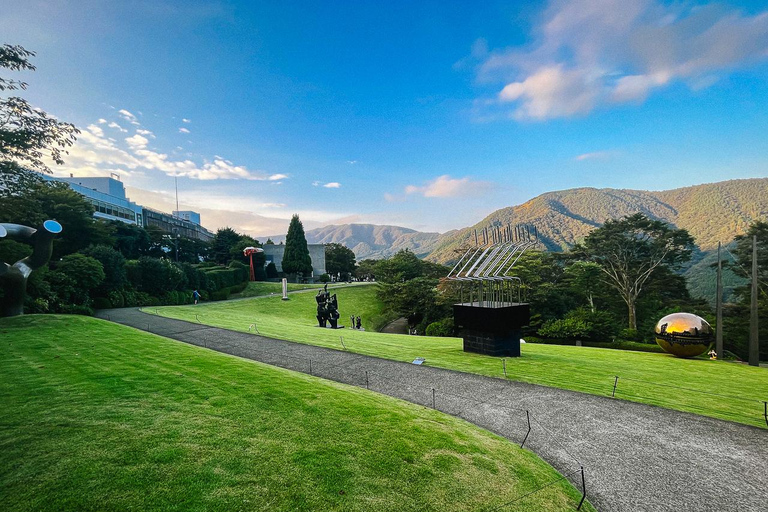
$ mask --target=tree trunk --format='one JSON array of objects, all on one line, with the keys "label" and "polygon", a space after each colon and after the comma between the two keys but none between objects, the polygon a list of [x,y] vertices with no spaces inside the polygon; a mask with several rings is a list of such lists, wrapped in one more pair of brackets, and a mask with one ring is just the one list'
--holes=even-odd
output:
[{"label": "tree trunk", "polygon": [[636,309],[635,302],[634,298],[627,298],[628,314],[628,319],[629,329],[637,330],[636,315]]}]

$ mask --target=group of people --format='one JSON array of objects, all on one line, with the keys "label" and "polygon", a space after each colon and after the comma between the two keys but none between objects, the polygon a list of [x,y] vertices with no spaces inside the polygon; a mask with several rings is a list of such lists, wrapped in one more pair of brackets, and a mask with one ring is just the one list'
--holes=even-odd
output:
[{"label": "group of people", "polygon": [[350,318],[350,325],[352,329],[363,330],[362,327],[361,320],[360,316],[351,315]]}]

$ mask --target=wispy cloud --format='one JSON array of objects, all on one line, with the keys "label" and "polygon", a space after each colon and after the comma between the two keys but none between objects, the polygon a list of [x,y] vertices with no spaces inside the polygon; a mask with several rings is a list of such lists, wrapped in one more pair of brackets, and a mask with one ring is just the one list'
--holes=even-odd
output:
[{"label": "wispy cloud", "polygon": [[685,2],[664,3],[654,0],[598,0],[587,2],[580,0],[551,0],[541,19],[533,28],[532,44],[489,51],[484,41],[475,45],[473,53],[479,83],[504,83],[494,96],[476,104],[479,116],[485,115],[488,109],[501,109],[513,118],[538,120],[587,114],[595,109],[619,103],[642,102],[653,92],[676,82],[682,82],[695,90],[715,83],[718,77],[768,59],[768,11],[749,16],[735,9],[712,4],[703,6]]},{"label": "wispy cloud", "polygon": [[489,183],[481,181],[473,181],[467,177],[459,179],[452,178],[448,175],[442,175],[422,185],[410,185],[406,186],[404,191],[406,195],[419,194],[426,198],[450,198],[463,196],[474,195],[488,189]]},{"label": "wispy cloud", "polygon": [[349,160],[346,162],[350,165],[354,165],[358,163],[358,161],[356,160]]},{"label": "wispy cloud", "polygon": [[330,188],[337,189],[341,187],[341,184],[337,182],[330,182],[323,185],[324,188]]},{"label": "wispy cloud", "polygon": [[124,109],[119,109],[118,113],[121,117],[130,123],[134,125],[139,126],[140,124],[137,119],[135,115],[128,111]]},{"label": "wispy cloud", "polygon": [[153,139],[157,137],[149,130],[143,129],[137,129],[136,132],[138,134],[149,137]]},{"label": "wispy cloud", "polygon": [[127,130],[125,129],[117,123],[115,122],[109,122],[107,126],[111,128],[116,129],[122,132],[127,133]]},{"label": "wispy cloud", "polygon": [[190,132],[190,130],[186,128],[182,127],[181,127],[177,130],[181,133],[189,134]]},{"label": "wispy cloud", "polygon": [[611,158],[617,155],[617,151],[607,150],[602,151],[598,151],[585,153],[575,156],[574,160],[578,161],[597,160],[606,160]]},{"label": "wispy cloud", "polygon": [[191,120],[186,118],[182,118],[182,121],[185,123],[191,123]]}]

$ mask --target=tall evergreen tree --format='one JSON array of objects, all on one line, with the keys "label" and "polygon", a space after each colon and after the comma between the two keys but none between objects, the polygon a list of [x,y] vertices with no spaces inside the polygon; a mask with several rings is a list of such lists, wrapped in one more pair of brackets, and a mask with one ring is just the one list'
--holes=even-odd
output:
[{"label": "tall evergreen tree", "polygon": [[300,272],[305,276],[311,275],[312,271],[312,262],[310,257],[304,230],[302,223],[297,215],[293,215],[289,225],[285,243],[285,249],[282,261],[282,271],[288,274],[296,274]]}]

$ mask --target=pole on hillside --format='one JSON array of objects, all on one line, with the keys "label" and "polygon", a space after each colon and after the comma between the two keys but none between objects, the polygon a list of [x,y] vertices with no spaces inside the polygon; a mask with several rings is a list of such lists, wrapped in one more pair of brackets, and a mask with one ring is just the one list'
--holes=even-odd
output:
[{"label": "pole on hillside", "polygon": [[749,354],[749,366],[759,366],[759,349],[758,326],[758,312],[757,261],[757,236],[753,234],[752,269],[751,298],[750,327]]},{"label": "pole on hillside", "polygon": [[716,300],[716,350],[717,358],[721,360],[724,358],[723,337],[723,328],[722,324],[723,320],[723,305],[722,301],[723,297],[722,280],[721,242],[718,242],[717,256],[718,260],[717,268],[716,291],[717,295]]}]

